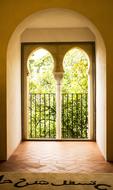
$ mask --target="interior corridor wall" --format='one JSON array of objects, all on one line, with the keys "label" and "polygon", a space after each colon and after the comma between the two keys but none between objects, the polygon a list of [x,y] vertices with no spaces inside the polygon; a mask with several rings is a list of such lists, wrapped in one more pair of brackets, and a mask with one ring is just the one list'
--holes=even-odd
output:
[{"label": "interior corridor wall", "polygon": [[8,59],[7,66],[7,159],[8,159],[20,143],[21,141],[21,54],[20,49],[21,49],[19,37],[18,39],[16,35],[16,39],[15,40],[15,35],[13,35],[9,43],[7,55]]},{"label": "interior corridor wall", "polygon": [[107,159],[107,124],[107,105],[106,92],[107,94],[106,87],[106,51],[105,47],[101,38],[98,38],[96,42],[96,77],[96,141],[105,159]]}]

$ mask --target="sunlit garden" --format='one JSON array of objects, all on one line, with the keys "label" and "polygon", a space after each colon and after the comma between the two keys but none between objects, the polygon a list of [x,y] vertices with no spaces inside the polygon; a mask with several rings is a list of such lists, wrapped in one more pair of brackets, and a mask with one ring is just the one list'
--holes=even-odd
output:
[{"label": "sunlit garden", "polygon": [[[54,61],[52,56],[49,52],[44,49],[39,49],[32,53],[28,60],[29,70],[29,111],[29,138],[37,139],[38,138],[56,138],[56,82],[53,73]],[[64,73],[62,84],[62,138],[88,138],[88,60],[86,54],[82,49],[74,48],[69,51],[66,54],[63,61]]]}]

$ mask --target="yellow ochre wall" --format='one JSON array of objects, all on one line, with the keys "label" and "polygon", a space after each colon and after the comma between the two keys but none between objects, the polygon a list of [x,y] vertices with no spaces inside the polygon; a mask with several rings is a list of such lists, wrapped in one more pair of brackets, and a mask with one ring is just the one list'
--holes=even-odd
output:
[{"label": "yellow ochre wall", "polygon": [[[8,42],[11,36],[15,29],[21,21],[30,15],[40,10],[51,8],[63,8],[72,10],[77,12],[85,16],[97,27],[101,34],[103,38],[105,43],[107,56],[106,60],[107,74],[107,142],[106,146],[107,150],[107,160],[113,160],[113,147],[112,149],[113,143],[113,73],[112,75],[113,69],[113,31],[113,0],[67,0],[63,1],[59,0],[22,0],[18,1],[12,0],[0,0],[0,159],[2,160],[7,159],[7,132],[6,128],[7,118],[7,103],[6,99],[7,91],[6,77],[7,73],[6,74],[7,69],[6,66],[7,50]],[[16,91],[16,84],[13,84],[15,88]],[[12,103],[14,102],[10,102],[10,107]],[[15,112],[13,117],[15,117]]]}]

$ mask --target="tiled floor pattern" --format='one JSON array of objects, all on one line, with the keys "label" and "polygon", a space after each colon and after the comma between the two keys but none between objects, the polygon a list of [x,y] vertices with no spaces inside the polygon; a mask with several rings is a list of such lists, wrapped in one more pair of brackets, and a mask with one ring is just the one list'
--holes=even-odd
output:
[{"label": "tiled floor pattern", "polygon": [[79,172],[83,173],[88,172],[102,173],[109,172],[113,172],[113,163],[106,162],[100,152],[96,143],[94,142],[90,142],[64,141],[66,142],[60,141],[29,141],[25,142],[22,142],[14,153],[10,158],[8,161],[0,163],[0,171],[10,171],[31,172]]}]

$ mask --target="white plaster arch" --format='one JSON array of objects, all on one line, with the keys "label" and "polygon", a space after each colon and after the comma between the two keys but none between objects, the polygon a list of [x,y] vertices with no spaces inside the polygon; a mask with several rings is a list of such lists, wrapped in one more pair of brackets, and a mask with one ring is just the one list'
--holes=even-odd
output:
[{"label": "white plaster arch", "polygon": [[[29,28],[35,28],[39,29],[42,28],[55,28],[53,29],[62,28],[62,29],[69,28],[67,29],[76,28],[88,28],[92,33],[95,37],[96,47],[96,74],[97,78],[96,87],[97,91],[96,96],[96,109],[97,113],[96,122],[97,129],[96,130],[96,139],[101,151],[105,158],[107,158],[107,154],[106,145],[107,142],[106,137],[106,50],[105,46],[104,41],[98,29],[89,19],[82,15],[74,11],[67,9],[62,9],[53,8],[39,11],[31,15],[22,21],[17,27],[10,38],[8,45],[7,52],[7,159],[10,156],[21,140],[21,50],[21,36],[24,31]],[[56,36],[55,40],[58,41],[58,39]]]}]

